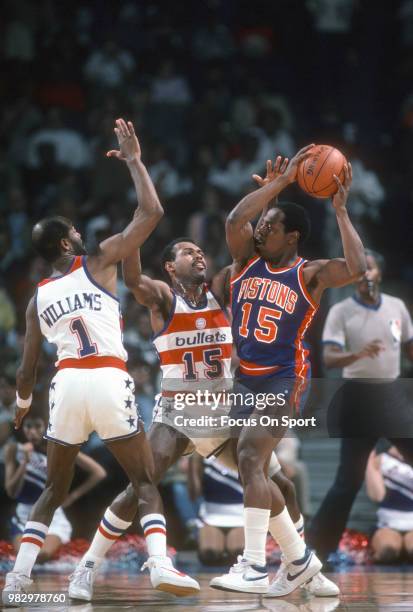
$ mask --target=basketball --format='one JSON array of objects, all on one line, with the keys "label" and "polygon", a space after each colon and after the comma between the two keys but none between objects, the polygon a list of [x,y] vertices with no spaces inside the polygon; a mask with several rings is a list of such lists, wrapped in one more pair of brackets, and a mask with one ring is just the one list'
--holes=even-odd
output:
[{"label": "basketball", "polygon": [[301,162],[298,168],[297,178],[299,186],[307,193],[313,197],[322,198],[327,198],[332,196],[336,193],[338,188],[333,176],[335,174],[342,182],[344,179],[344,166],[347,162],[343,154],[337,149],[328,145],[315,145],[312,150],[308,158]]}]

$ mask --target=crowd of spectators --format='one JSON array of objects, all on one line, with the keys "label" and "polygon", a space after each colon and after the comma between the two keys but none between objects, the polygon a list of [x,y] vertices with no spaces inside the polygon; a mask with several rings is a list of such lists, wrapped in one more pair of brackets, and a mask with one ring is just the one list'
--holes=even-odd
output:
[{"label": "crowd of spectators", "polygon": [[[231,0],[184,3],[144,2],[89,2],[6,0],[2,11],[0,61],[2,77],[0,88],[0,371],[5,386],[10,384],[21,354],[26,305],[38,282],[48,274],[47,266],[32,252],[30,236],[33,223],[44,215],[59,214],[73,219],[92,249],[101,239],[127,225],[137,201],[125,165],[104,156],[106,151],[115,147],[114,120],[120,116],[133,120],[142,146],[143,157],[165,208],[165,217],[142,251],[144,267],[151,276],[160,276],[159,248],[178,235],[189,234],[205,249],[212,272],[229,262],[224,236],[224,217],[240,197],[254,187],[250,175],[262,172],[267,159],[279,154],[289,156],[309,141],[336,144],[353,163],[354,182],[349,209],[367,244],[386,255],[387,275],[400,281],[404,297],[409,302],[408,285],[413,279],[411,240],[413,190],[411,145],[413,141],[413,92],[408,89],[413,68],[413,1],[409,0],[372,4],[363,0],[282,0],[241,3]],[[139,403],[148,425],[159,373],[147,314],[119,284],[125,324],[125,342]],[[287,197],[307,206],[312,220],[313,234],[305,249],[305,256],[337,255],[337,231],[328,201],[311,199],[293,186]],[[54,348],[45,345],[39,365],[36,399],[47,407],[48,383],[54,368]],[[320,327],[316,325],[313,340],[315,373],[320,373],[318,338]],[[2,397],[0,425],[4,429],[12,411]]]}]

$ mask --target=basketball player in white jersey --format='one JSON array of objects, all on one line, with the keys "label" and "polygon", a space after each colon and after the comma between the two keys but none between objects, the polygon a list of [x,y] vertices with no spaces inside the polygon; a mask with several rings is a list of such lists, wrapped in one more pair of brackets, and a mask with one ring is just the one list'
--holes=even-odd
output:
[{"label": "basketball player in white jersey", "polygon": [[[50,386],[50,414],[46,437],[48,441],[48,467],[46,487],[33,508],[25,528],[13,571],[7,574],[2,599],[7,604],[7,593],[24,591],[31,583],[30,575],[38,554],[44,542],[54,513],[67,496],[73,476],[73,466],[81,446],[95,430],[123,468],[131,482],[138,507],[141,484],[147,483],[147,494],[159,499],[159,494],[152,484],[153,458],[134,404],[133,381],[126,371],[127,354],[123,346],[119,303],[116,295],[117,263],[135,252],[153,231],[163,214],[155,189],[141,160],[141,151],[132,123],[118,119],[115,128],[120,150],[107,153],[127,163],[134,183],[139,203],[132,220],[124,230],[102,242],[95,256],[87,256],[81,237],[70,220],[60,217],[47,218],[34,225],[33,242],[36,249],[53,267],[52,276],[40,283],[27,308],[25,341],[23,359],[17,374],[17,408],[15,425],[18,429],[30,408],[43,336],[57,346],[57,372]],[[93,571],[106,549],[132,522],[121,518],[108,509],[101,522],[99,534],[92,544],[97,556],[89,555],[88,572]],[[87,572],[78,571],[72,581],[70,595],[83,598],[82,581]]]}]

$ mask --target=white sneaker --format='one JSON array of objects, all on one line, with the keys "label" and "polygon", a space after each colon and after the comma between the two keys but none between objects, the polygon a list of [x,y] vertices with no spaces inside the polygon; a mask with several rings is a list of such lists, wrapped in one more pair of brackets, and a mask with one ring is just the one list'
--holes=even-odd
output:
[{"label": "white sneaker", "polygon": [[234,591],[250,593],[258,593],[260,594],[267,593],[269,584],[267,566],[258,566],[239,556],[238,557],[238,562],[231,567],[229,573],[212,579],[210,582],[210,586],[217,589],[229,591]]},{"label": "white sneaker", "polygon": [[301,587],[304,590],[313,595],[317,597],[337,597],[340,593],[340,589],[334,582],[330,580],[326,577],[319,571],[317,574]]},{"label": "white sneaker", "polygon": [[5,582],[2,593],[2,601],[4,606],[9,606],[16,607],[16,604],[11,600],[9,600],[9,595],[16,593],[26,593],[29,589],[28,587],[32,584],[33,580],[21,573],[17,572],[10,572],[6,574]]},{"label": "white sneaker", "polygon": [[321,562],[311,550],[307,549],[305,556],[301,559],[288,564],[282,563],[274,579],[269,587],[266,597],[281,597],[287,595],[292,592],[298,587],[306,583],[316,574],[321,570],[322,566]]},{"label": "white sneaker", "polygon": [[200,593],[200,585],[196,580],[174,568],[172,561],[169,557],[160,558],[158,557],[149,557],[147,561],[142,565],[141,570],[148,568],[150,571],[150,578],[152,585],[155,589],[174,594],[177,596],[186,596]]},{"label": "white sneaker", "polygon": [[87,601],[91,601],[93,596],[93,590],[94,582],[98,567],[89,568],[84,566],[78,565],[69,577],[70,582],[69,583],[68,593],[70,598]]}]

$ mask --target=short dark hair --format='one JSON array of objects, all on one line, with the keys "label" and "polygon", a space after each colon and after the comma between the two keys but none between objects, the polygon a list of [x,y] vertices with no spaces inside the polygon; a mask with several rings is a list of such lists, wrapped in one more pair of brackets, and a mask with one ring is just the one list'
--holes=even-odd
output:
[{"label": "short dark hair", "polygon": [[284,224],[286,233],[295,231],[299,232],[298,244],[301,246],[307,239],[311,230],[311,225],[309,215],[305,208],[300,205],[290,202],[284,202],[280,203],[277,203],[276,207],[284,213],[283,225]]},{"label": "short dark hair", "polygon": [[368,256],[372,257],[375,261],[378,267],[382,273],[383,273],[385,265],[385,261],[384,256],[379,253],[378,252],[368,248],[365,248],[365,255]]},{"label": "short dark hair", "polygon": [[73,223],[67,218],[60,216],[46,217],[40,221],[33,227],[32,234],[32,239],[33,245],[38,254],[42,257],[49,263],[53,263],[61,254],[61,250],[60,243],[62,239],[68,237],[69,230],[73,227]]},{"label": "short dark hair", "polygon": [[165,263],[169,261],[174,261],[176,257],[176,252],[175,247],[178,243],[185,242],[189,242],[195,245],[195,243],[190,237],[182,236],[172,241],[166,245],[161,254],[161,261],[162,269],[164,270]]}]

